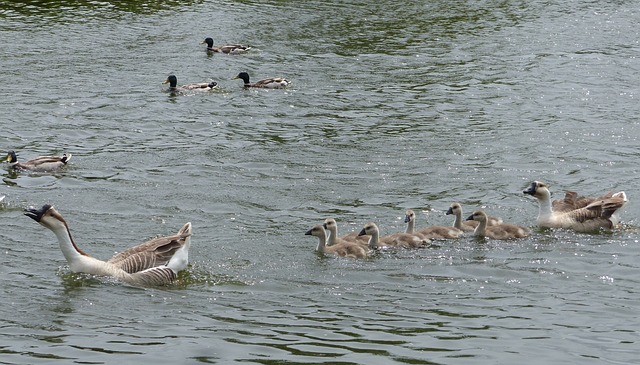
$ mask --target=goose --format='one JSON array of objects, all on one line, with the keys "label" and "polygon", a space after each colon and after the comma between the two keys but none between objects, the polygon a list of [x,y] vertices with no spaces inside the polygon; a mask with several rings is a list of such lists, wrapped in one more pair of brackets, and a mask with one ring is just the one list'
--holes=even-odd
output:
[{"label": "goose", "polygon": [[169,84],[169,91],[173,93],[183,92],[190,91],[210,91],[217,87],[217,83],[212,81],[211,82],[195,83],[184,85],[177,87],[177,77],[174,75],[169,75],[165,81],[163,81],[163,84]]},{"label": "goose", "polygon": [[174,235],[155,238],[117,254],[107,261],[102,261],[87,254],[77,246],[72,237],[68,224],[62,216],[52,205],[46,204],[41,209],[31,208],[26,209],[26,215],[50,230],[56,235],[61,250],[73,272],[80,272],[100,276],[110,276],[132,285],[155,286],[168,284],[175,280],[179,271],[186,269],[188,262],[188,252],[190,244],[191,228],[191,223],[187,223]]},{"label": "goose", "polygon": [[71,158],[71,154],[64,154],[61,156],[41,156],[31,160],[22,163],[18,161],[15,151],[9,151],[6,158],[5,162],[8,162],[13,169],[19,171],[46,172],[52,172],[58,170],[66,165]]},{"label": "goose", "polygon": [[413,210],[410,209],[405,212],[405,223],[407,223],[407,227],[405,233],[414,234],[423,238],[432,239],[453,239],[461,237],[462,231],[456,227],[444,226],[440,226],[436,225],[427,227],[416,231],[415,228],[415,222],[416,216]]},{"label": "goose", "polygon": [[[458,202],[452,203],[446,213],[446,215],[454,215],[455,217],[453,227],[454,227],[465,232],[469,232],[474,231],[477,226],[478,226],[479,222],[475,221],[467,221],[463,220],[463,211],[461,205]],[[488,226],[500,224],[504,221],[498,217],[489,216],[488,222]]]},{"label": "goose", "polygon": [[318,238],[318,244],[315,251],[326,254],[334,254],[342,257],[359,258],[363,258],[367,257],[367,249],[361,245],[355,242],[341,242],[328,247],[326,244],[327,239],[324,225],[318,224],[306,231],[305,235],[310,235]]},{"label": "goose", "polygon": [[[609,193],[599,198],[587,198],[590,202],[585,206],[580,206],[585,203],[577,199],[573,199],[572,194],[569,195],[569,202],[555,203],[551,203],[549,187],[546,183],[539,181],[534,181],[527,190],[523,190],[523,194],[532,195],[538,200],[539,208],[539,213],[537,219],[538,226],[548,228],[561,228],[570,229],[580,232],[591,232],[602,228],[607,229],[613,229],[618,223],[618,218],[615,214],[628,200],[624,191],[613,193]],[[556,208],[554,211],[554,204]]]},{"label": "goose", "polygon": [[214,40],[208,36],[204,41],[199,44],[207,44],[207,52],[212,53],[216,53],[235,54],[244,53],[252,47],[238,44],[227,44],[215,47],[213,46]]},{"label": "goose", "polygon": [[528,228],[512,224],[503,223],[491,226],[488,226],[488,216],[483,210],[476,210],[466,219],[469,221],[476,221],[479,223],[474,232],[474,236],[479,237],[486,237],[499,240],[502,240],[527,237],[530,233]]},{"label": "goose", "polygon": [[339,237],[338,234],[337,222],[332,218],[326,218],[323,223],[324,228],[329,231],[329,235],[327,239],[327,246],[331,246],[338,243],[347,242],[355,242],[366,246],[368,242],[369,238],[368,236],[358,236],[358,232],[352,232],[346,235]]},{"label": "goose", "polygon": [[359,236],[369,235],[370,237],[368,243],[369,249],[374,250],[385,247],[391,247],[414,248],[424,246],[431,243],[430,239],[425,239],[414,234],[402,233],[396,233],[380,237],[378,226],[373,222],[368,222],[360,232]]},{"label": "goose", "polygon": [[244,82],[244,88],[284,88],[290,85],[291,83],[290,81],[284,78],[269,78],[260,80],[254,83],[250,83],[250,78],[248,72],[241,72],[232,79],[242,79]]}]

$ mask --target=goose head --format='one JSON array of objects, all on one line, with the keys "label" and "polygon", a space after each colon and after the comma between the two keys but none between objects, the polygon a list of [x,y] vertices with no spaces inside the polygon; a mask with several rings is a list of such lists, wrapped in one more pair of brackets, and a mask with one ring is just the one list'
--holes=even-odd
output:
[{"label": "goose head", "polygon": [[52,205],[46,204],[42,208],[38,209],[31,207],[26,209],[24,214],[29,217],[33,219],[40,224],[47,228],[54,231],[58,229],[67,229],[67,223],[61,215]]},{"label": "goose head", "polygon": [[488,218],[485,212],[481,210],[475,210],[467,219],[468,221],[472,220],[480,222],[486,222]]},{"label": "goose head", "polygon": [[539,181],[536,181],[532,182],[528,189],[524,190],[523,193],[529,195],[533,196],[539,199],[545,199],[550,197],[550,194],[549,187],[546,183]]}]

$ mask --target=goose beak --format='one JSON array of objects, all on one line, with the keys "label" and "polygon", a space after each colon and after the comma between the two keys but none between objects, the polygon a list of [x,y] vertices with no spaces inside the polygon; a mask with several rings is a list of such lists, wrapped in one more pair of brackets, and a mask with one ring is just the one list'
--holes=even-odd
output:
[{"label": "goose beak", "polygon": [[473,218],[473,214],[471,215],[466,219],[467,221],[474,220]]},{"label": "goose beak", "polygon": [[404,223],[408,223],[411,219],[410,216],[406,215],[404,221]]},{"label": "goose beak", "polygon": [[536,191],[536,182],[532,183],[528,189],[523,191],[524,194],[533,195],[535,195]]},{"label": "goose beak", "polygon": [[31,207],[25,209],[25,215],[33,219],[37,222],[41,222],[39,221],[43,218],[42,217],[48,210],[52,208],[52,206],[47,204],[42,207],[42,208],[38,209]]},{"label": "goose beak", "polygon": [[364,228],[359,232],[358,236],[360,236],[367,235],[366,230]]},{"label": "goose beak", "polygon": [[452,215],[453,213],[453,209],[451,207],[446,211],[446,215]]},{"label": "goose beak", "polygon": [[312,229],[308,229],[310,230],[306,231],[305,235],[312,235]]}]

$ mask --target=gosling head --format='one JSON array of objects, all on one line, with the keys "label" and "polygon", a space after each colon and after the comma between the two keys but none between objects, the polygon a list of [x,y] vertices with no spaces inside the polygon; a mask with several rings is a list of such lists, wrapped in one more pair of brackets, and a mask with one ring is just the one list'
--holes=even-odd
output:
[{"label": "gosling head", "polygon": [[461,214],[462,209],[460,204],[458,203],[452,203],[448,210],[447,209],[446,215],[458,214],[460,212]]},{"label": "gosling head", "polygon": [[335,228],[337,228],[337,224],[334,218],[327,218],[326,220],[325,218],[323,225],[324,229],[331,230]]},{"label": "gosling head", "polygon": [[325,233],[323,225],[317,224],[307,231],[306,231],[305,235],[309,235],[318,237],[322,237],[325,236],[326,233]]},{"label": "gosling head", "polygon": [[373,235],[377,233],[378,233],[378,228],[376,224],[372,222],[370,222],[366,224],[365,225],[361,231],[359,232],[358,236],[369,235]]},{"label": "gosling head", "polygon": [[410,221],[415,221],[415,214],[413,210],[410,209],[405,212],[405,217],[404,222],[407,223],[412,222]]},{"label": "gosling head", "polygon": [[474,220],[480,222],[487,221],[487,216],[485,212],[481,210],[476,210],[467,218],[468,222],[470,220]]}]

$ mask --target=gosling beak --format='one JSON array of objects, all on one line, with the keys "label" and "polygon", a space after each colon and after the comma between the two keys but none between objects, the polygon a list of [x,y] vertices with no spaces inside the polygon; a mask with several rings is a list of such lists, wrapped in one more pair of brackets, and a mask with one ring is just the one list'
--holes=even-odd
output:
[{"label": "gosling beak", "polygon": [[471,215],[466,219],[467,221],[474,220],[473,218],[473,214]]},{"label": "gosling beak", "polygon": [[365,229],[364,228],[359,232],[358,236],[362,236],[367,234]]},{"label": "gosling beak", "polygon": [[446,212],[446,215],[450,215],[454,214],[453,211],[454,210],[450,207]]},{"label": "gosling beak", "polygon": [[312,229],[308,229],[310,230],[306,231],[305,235],[312,235]]}]

